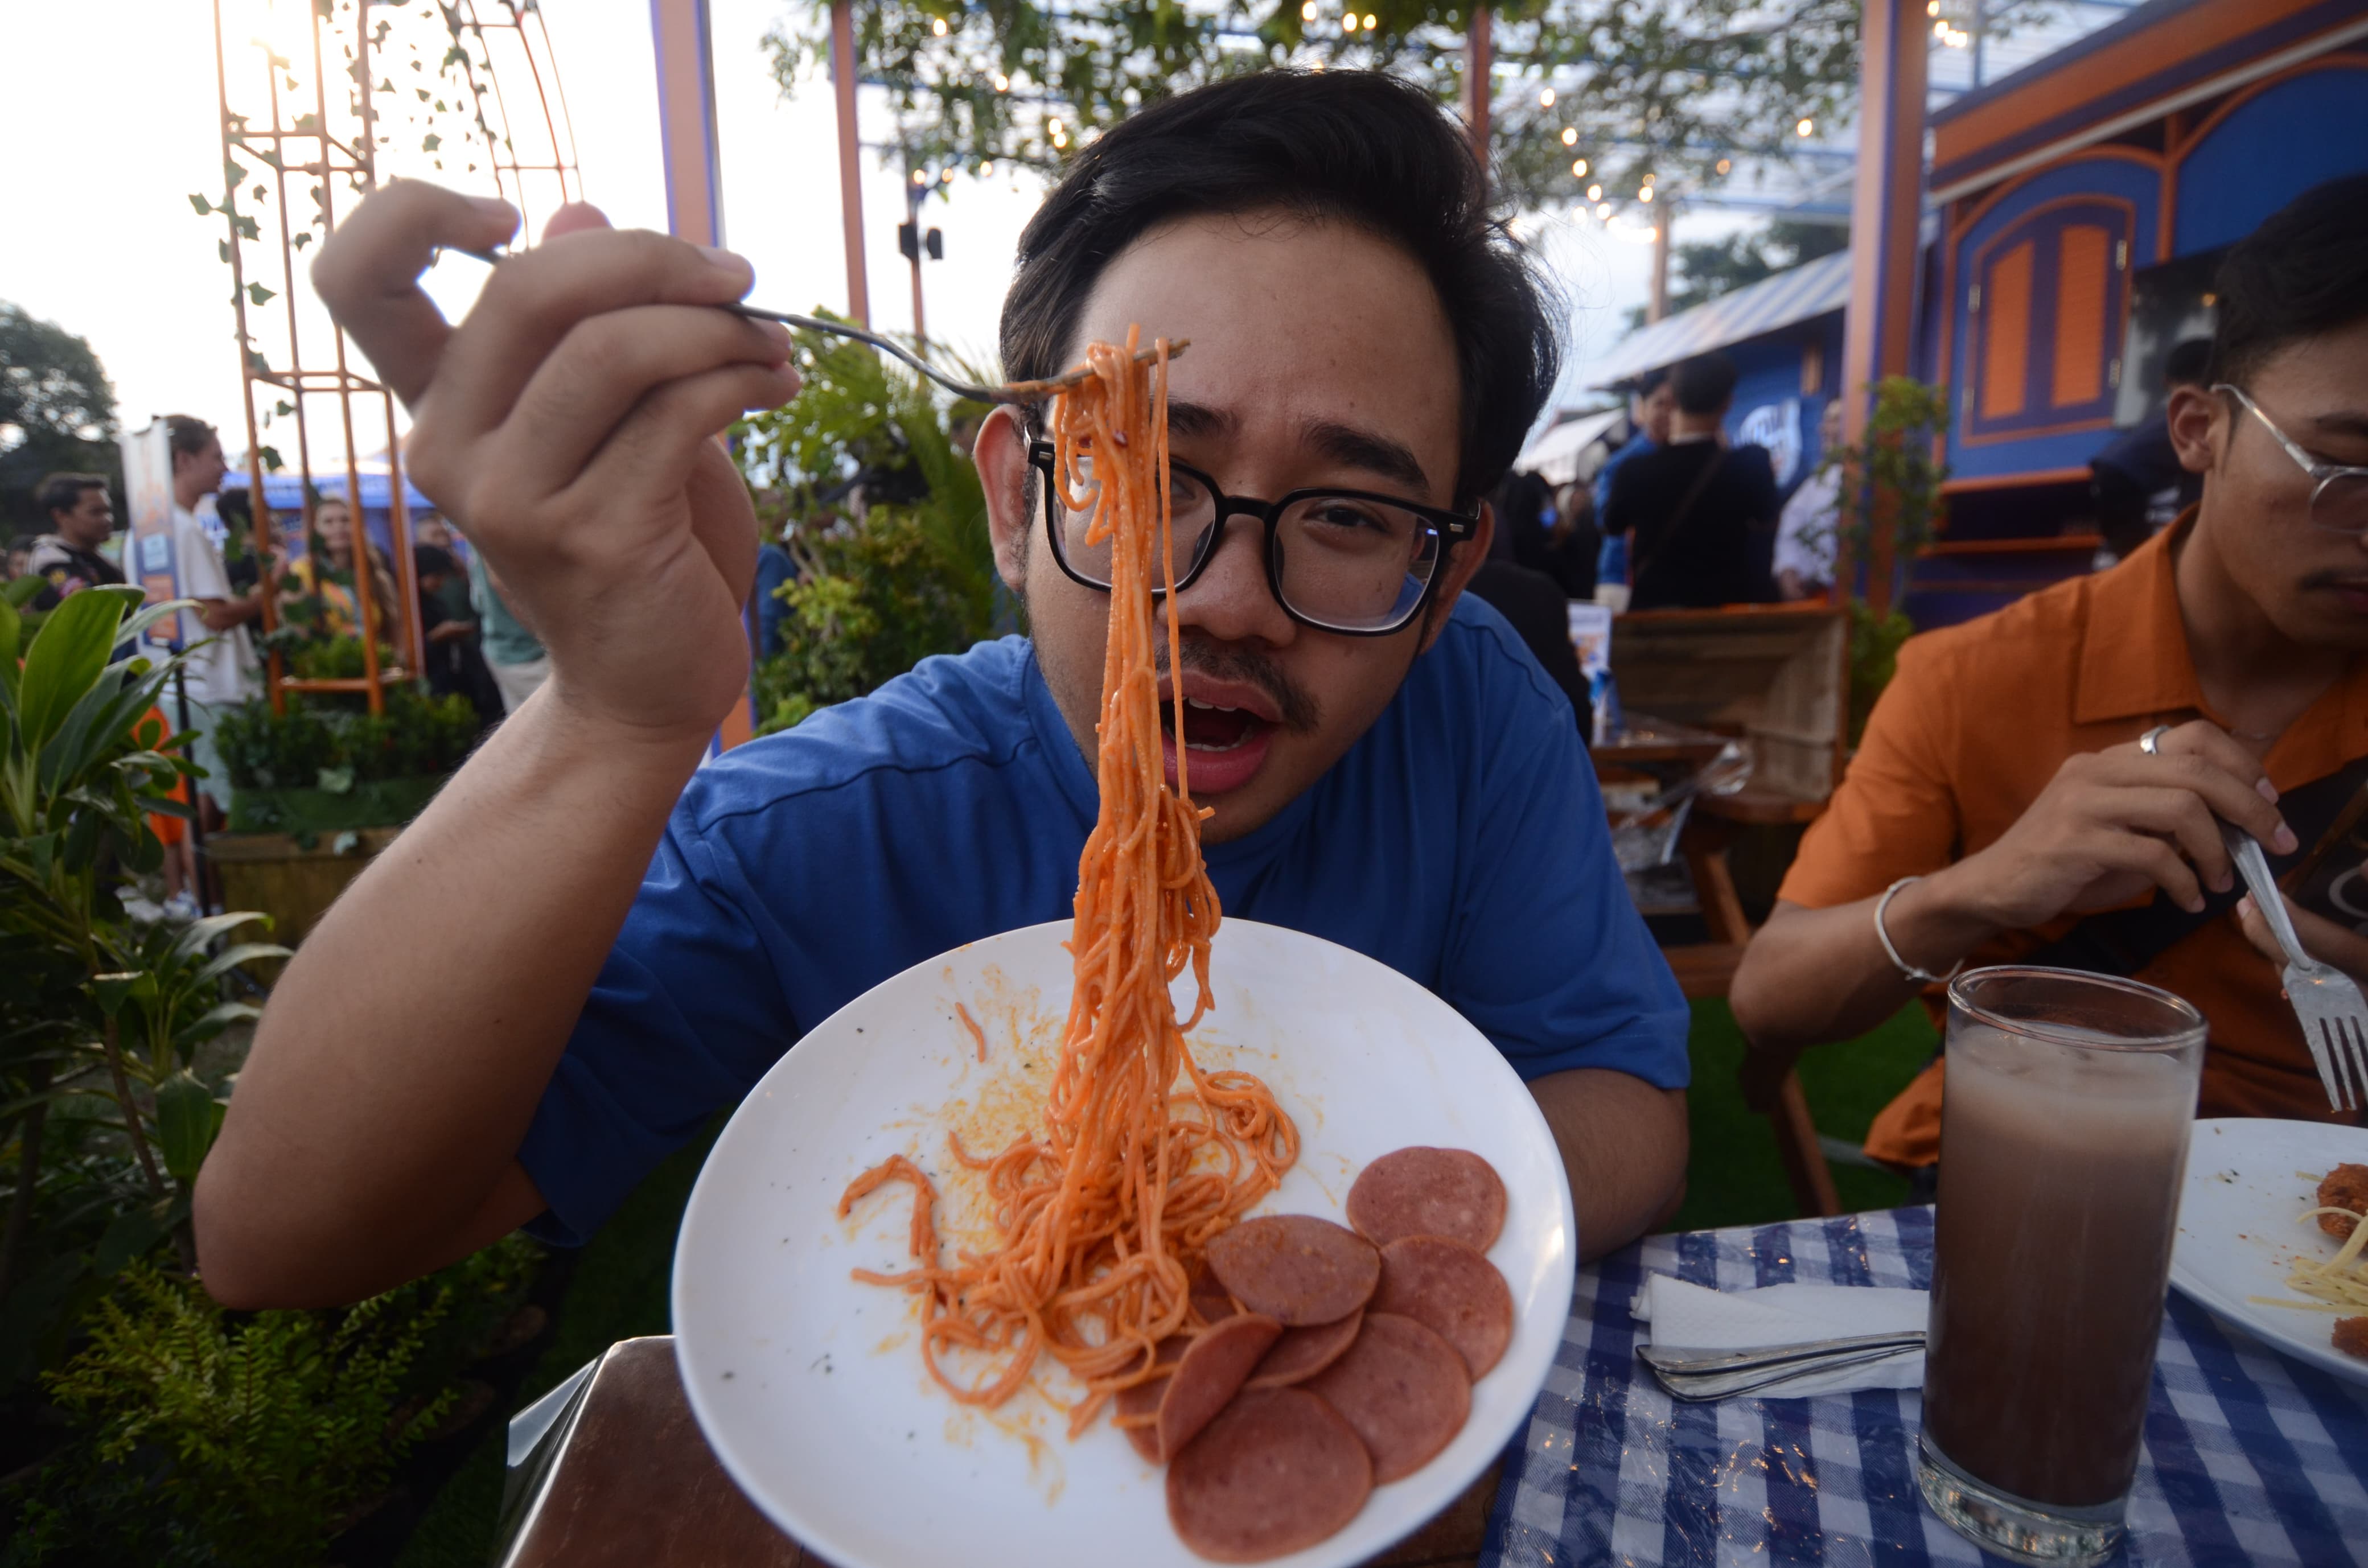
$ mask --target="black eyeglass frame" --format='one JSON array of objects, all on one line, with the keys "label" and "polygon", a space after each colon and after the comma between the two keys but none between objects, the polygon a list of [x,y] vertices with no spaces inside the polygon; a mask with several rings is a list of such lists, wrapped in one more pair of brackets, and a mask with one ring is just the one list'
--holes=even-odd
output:
[{"label": "black eyeglass frame", "polygon": [[[1194,584],[1218,551],[1232,516],[1247,515],[1259,518],[1264,528],[1263,562],[1269,591],[1276,603],[1293,622],[1319,631],[1347,636],[1384,636],[1395,634],[1418,619],[1437,591],[1449,549],[1472,538],[1478,522],[1476,512],[1469,515],[1415,502],[1399,495],[1333,487],[1294,489],[1274,501],[1229,494],[1206,472],[1170,459],[1170,472],[1185,473],[1204,486],[1214,500],[1215,516],[1196,549],[1194,558],[1174,585],[1179,595]],[[1393,506],[1417,516],[1440,539],[1440,559],[1416,599],[1398,619],[1381,628],[1338,626],[1304,613],[1291,604],[1282,591],[1278,549],[1281,518],[1292,505],[1317,496],[1359,500]],[[1053,558],[1069,579],[1089,588],[1108,593],[1111,585],[1088,577],[1068,561],[1061,538],[1057,448],[1050,442],[1033,441],[1029,448],[1030,465],[1042,476],[1044,520]],[[1165,587],[1154,586],[1154,599],[1165,595]]]}]

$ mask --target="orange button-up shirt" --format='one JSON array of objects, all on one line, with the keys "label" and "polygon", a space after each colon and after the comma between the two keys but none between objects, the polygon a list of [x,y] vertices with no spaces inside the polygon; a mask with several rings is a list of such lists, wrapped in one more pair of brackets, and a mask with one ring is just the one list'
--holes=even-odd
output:
[{"label": "orange button-up shirt", "polygon": [[[2154,725],[2203,717],[2226,726],[2205,699],[2196,676],[2175,591],[2171,543],[2190,524],[2185,517],[2111,571],[2058,584],[1989,616],[1908,641],[1830,808],[1807,832],[1779,897],[1818,909],[1867,899],[1900,877],[1930,873],[1995,843],[2044,790],[2066,757],[2134,741]],[[2189,999],[2210,1024],[2199,1114],[2351,1119],[2331,1109],[2274,967],[2247,942],[2232,911],[2172,945],[2135,977]],[[2319,778],[2368,753],[2368,669],[2358,663],[2278,739],[2263,764],[2281,792]],[[1937,1157],[1940,1074],[1929,1071],[1879,1118],[1866,1145],[1876,1158],[1914,1165]],[[2014,961],[2067,932],[2077,920],[2069,915],[2029,931],[2009,933],[1972,953],[1968,966]],[[1944,994],[1935,986],[1924,997],[1938,1024],[1945,1018]]]}]

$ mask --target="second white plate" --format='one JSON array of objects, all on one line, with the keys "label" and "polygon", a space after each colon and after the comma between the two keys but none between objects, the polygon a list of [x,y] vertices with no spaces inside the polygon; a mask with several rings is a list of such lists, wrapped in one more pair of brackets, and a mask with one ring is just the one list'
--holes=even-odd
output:
[{"label": "second white plate", "polygon": [[2286,1354],[2354,1382],[2368,1384],[2368,1362],[2335,1350],[2329,1339],[2335,1314],[2268,1305],[2250,1297],[2295,1298],[2283,1282],[2295,1257],[2331,1258],[2340,1246],[2334,1237],[2296,1217],[2314,1205],[2317,1180],[2337,1164],[2368,1164],[2368,1130],[2324,1123],[2260,1119],[2199,1119],[2193,1130],[2169,1282],[2181,1293]]}]

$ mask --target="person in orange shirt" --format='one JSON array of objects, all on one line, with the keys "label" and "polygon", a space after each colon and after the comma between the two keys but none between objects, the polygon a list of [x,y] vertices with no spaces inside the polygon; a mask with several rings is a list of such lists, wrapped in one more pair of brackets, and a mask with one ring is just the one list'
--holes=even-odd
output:
[{"label": "person in orange shirt", "polygon": [[[2219,315],[2206,384],[2174,391],[2166,414],[2182,464],[2204,477],[2201,502],[2111,572],[2062,583],[1984,619],[1910,640],[1829,810],[1812,828],[1731,985],[1731,1007],[1748,1040],[1746,1095],[1766,1105],[1803,1050],[1863,1033],[1919,992],[1941,1017],[1941,980],[1964,966],[2022,960],[2131,975],[2189,998],[2211,1025],[2200,1113],[2336,1119],[2249,909],[2213,818],[2229,820],[2259,837],[2282,876],[2349,831],[2368,779],[2368,176],[2307,191],[2231,251],[2218,280]],[[1938,1062],[1876,1119],[1867,1153],[1896,1166],[1937,1160],[1941,1068]],[[2314,955],[2368,979],[2368,937],[2303,909],[2295,921]]]}]

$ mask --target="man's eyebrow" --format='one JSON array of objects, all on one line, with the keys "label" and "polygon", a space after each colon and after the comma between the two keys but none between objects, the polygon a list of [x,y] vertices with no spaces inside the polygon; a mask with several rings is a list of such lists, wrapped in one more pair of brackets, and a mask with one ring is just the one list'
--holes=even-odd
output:
[{"label": "man's eyebrow", "polygon": [[1303,426],[1302,437],[1336,462],[1360,469],[1408,487],[1417,494],[1428,495],[1430,488],[1427,473],[1409,448],[1385,436],[1334,421],[1317,420]]},{"label": "man's eyebrow", "polygon": [[1171,436],[1205,437],[1229,435],[1238,427],[1238,418],[1229,412],[1172,397],[1167,405],[1167,419]]},{"label": "man's eyebrow", "polygon": [[2341,411],[2315,416],[2311,422],[2311,427],[2317,432],[2329,435],[2346,436],[2368,440],[2368,413],[2354,411]]}]

